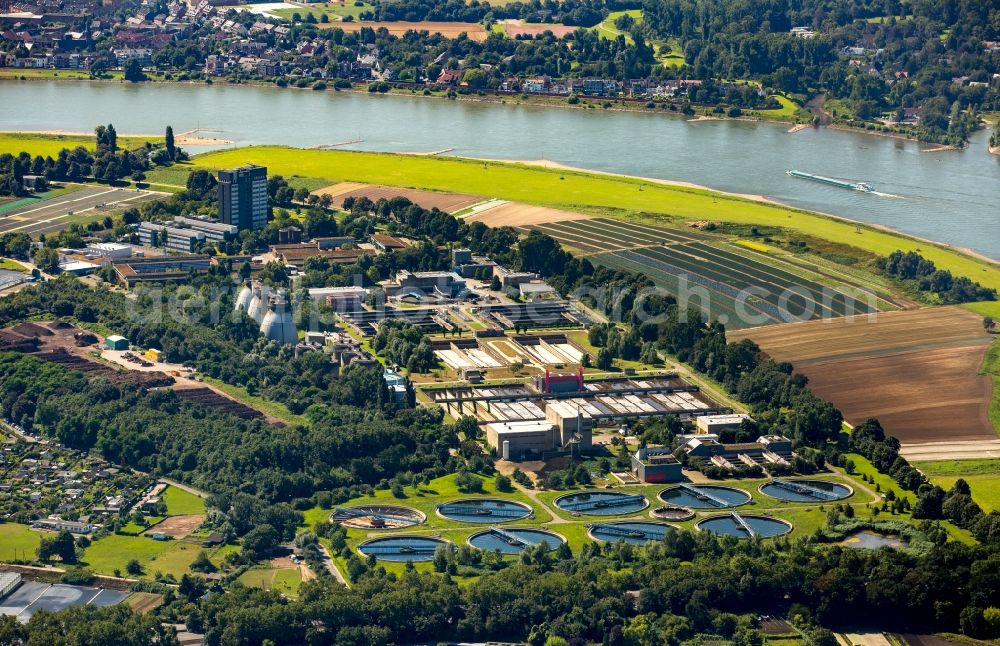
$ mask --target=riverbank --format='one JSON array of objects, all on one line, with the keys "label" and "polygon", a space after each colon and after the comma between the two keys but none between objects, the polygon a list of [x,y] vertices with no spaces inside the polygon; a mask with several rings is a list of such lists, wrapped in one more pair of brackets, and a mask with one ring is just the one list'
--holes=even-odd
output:
[{"label": "riverbank", "polygon": [[763,226],[774,226],[853,246],[878,255],[887,255],[895,250],[916,251],[954,274],[967,276],[987,286],[1000,289],[1000,265],[981,256],[965,253],[959,248],[829,214],[797,209],[726,193],[619,174],[551,167],[519,162],[513,163],[455,157],[418,156],[333,150],[311,150],[274,146],[255,146],[206,153],[191,160],[194,165],[208,169],[227,168],[252,163],[268,166],[270,173],[321,179],[331,182],[349,181],[478,195],[488,198],[608,215],[628,213],[667,220],[675,225],[704,220]]},{"label": "riverbank", "polygon": [[[702,121],[730,121],[784,123],[790,125],[789,134],[812,126],[811,121],[790,116],[785,109],[767,110],[746,109],[740,117],[711,112],[714,106],[697,105],[700,114],[688,115],[661,106],[668,104],[661,101],[653,109],[646,106],[656,101],[630,100],[608,97],[579,97],[579,102],[570,105],[567,97],[532,94],[454,93],[450,95],[447,90],[433,90],[428,93],[412,88],[393,87],[390,91],[378,95],[441,99],[501,105],[520,105],[663,115],[694,123]],[[119,74],[112,78],[89,78],[86,73],[69,70],[26,70],[0,67],[0,80],[37,81],[74,81],[137,85],[126,81]],[[143,83],[161,84],[241,86],[276,88],[274,82],[253,79],[232,83],[222,80],[212,82],[168,79],[156,74]],[[842,131],[884,137],[942,147],[933,150],[958,149],[955,147],[923,142],[916,138],[898,133],[881,132],[840,124],[820,126]],[[300,88],[290,85],[282,90],[316,91],[363,95],[373,95],[365,87],[356,85],[351,88],[334,88],[330,86],[323,90],[316,90],[311,87]]]},{"label": "riverbank", "polygon": [[[500,105],[520,105],[614,112],[652,114],[662,115],[691,122],[704,121],[731,121],[780,123],[805,126],[810,125],[802,120],[792,118],[782,109],[776,109],[772,115],[769,110],[746,109],[743,115],[735,117],[711,112],[714,106],[696,105],[701,114],[685,115],[675,106],[674,110],[663,106],[670,103],[662,101],[625,100],[609,97],[579,97],[578,103],[570,104],[567,97],[533,94],[455,93],[450,96],[447,90],[432,90],[427,94],[416,89],[394,87],[388,92],[377,95],[425,98]],[[111,78],[90,78],[86,73],[69,70],[25,70],[9,68],[0,68],[0,80],[31,81],[64,81],[130,85],[139,85],[125,81],[120,75]],[[143,82],[152,84],[205,85],[262,87],[272,89],[278,88],[273,82],[251,79],[233,83],[226,81],[214,81],[210,84],[202,81],[166,79],[161,76],[154,76]],[[372,96],[365,86],[357,84],[351,88],[335,88],[329,86],[321,92],[328,92]],[[290,85],[282,90],[317,92],[312,87],[300,88]],[[651,101],[658,104],[653,108],[646,107]],[[858,132],[868,132],[860,128]]]},{"label": "riverbank", "polygon": [[[570,166],[549,160],[537,160],[525,161],[490,159],[489,161],[503,163],[524,164],[541,168],[570,171],[576,173],[611,176],[654,183],[667,186],[696,189],[729,197],[754,201],[768,204],[795,211],[801,210],[763,195],[728,192],[693,183],[598,171]],[[857,220],[819,211],[802,211],[804,212],[830,218],[857,226],[867,227],[893,235],[932,245],[950,249],[991,265],[1000,265],[997,261],[971,249],[939,242],[926,238],[905,233],[884,225],[867,223]],[[479,158],[464,158],[475,160]]]},{"label": "riverbank", "polygon": [[[148,132],[172,124],[176,133],[208,125],[225,131],[196,133],[204,143],[225,139],[240,145],[286,145],[305,149],[334,145],[379,152],[430,151],[470,157],[522,160],[552,160],[574,167],[692,184],[740,194],[762,196],[803,209],[830,213],[977,250],[1000,259],[1000,240],[981,234],[991,226],[1000,203],[985,178],[996,178],[995,158],[985,152],[984,130],[974,134],[973,146],[949,155],[918,155],[917,146],[887,139],[876,140],[826,128],[801,129],[791,138],[788,126],[727,119],[686,122],[685,117],[662,119],[646,114],[605,114],[606,110],[545,110],[529,105],[506,107],[454,100],[431,103],[413,100],[410,92],[373,96],[358,91],[336,94],[314,91],[291,93],[275,87],[190,83],[137,85],[38,82],[2,84],[4,96],[15,104],[37,106],[37,110],[0,113],[0,129],[88,131],[96,124],[114,123],[119,132]],[[790,180],[785,173],[793,165],[806,171],[872,183],[886,195],[868,195]],[[184,146],[191,154],[199,148]]]},{"label": "riverbank", "polygon": [[936,152],[946,150],[960,150],[960,147],[944,144],[922,141],[914,137],[905,135],[895,132],[881,132],[854,126],[850,126],[842,124],[831,124],[826,127],[832,130],[862,134],[887,138],[916,143],[923,146],[929,146],[921,152]]},{"label": "riverbank", "polygon": [[[96,138],[94,132],[60,130],[59,128],[50,130],[26,131],[0,130],[0,136],[5,136],[13,139],[24,138],[52,138],[57,141],[70,142],[74,140],[88,140]],[[233,141],[219,138],[198,136],[196,132],[206,132],[211,131],[206,129],[196,129],[175,134],[175,146],[212,146],[233,145]],[[143,140],[159,143],[164,139],[164,135],[147,133],[133,133],[119,132],[119,137],[124,140],[125,145]]]},{"label": "riverbank", "polygon": [[575,167],[550,160],[512,160],[466,157],[461,158],[476,161],[487,161],[511,164],[521,164],[548,169],[568,171],[576,173],[610,176],[659,184],[665,186],[695,189],[727,196],[779,206],[785,208],[794,209],[794,207],[784,204],[762,195],[722,191],[706,186],[695,183],[623,174]]}]

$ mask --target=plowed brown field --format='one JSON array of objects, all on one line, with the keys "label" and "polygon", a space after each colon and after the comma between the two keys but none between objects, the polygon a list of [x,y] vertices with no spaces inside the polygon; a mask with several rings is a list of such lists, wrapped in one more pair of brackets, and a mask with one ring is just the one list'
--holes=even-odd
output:
[{"label": "plowed brown field", "polygon": [[346,32],[355,32],[364,27],[370,27],[376,31],[381,28],[386,28],[391,35],[401,36],[408,31],[427,31],[431,33],[439,33],[443,36],[453,39],[462,33],[466,33],[470,40],[481,41],[486,40],[488,34],[482,25],[478,23],[444,22],[375,22],[356,21],[351,22],[336,21],[334,22],[318,24],[314,26],[323,29],[341,29]]},{"label": "plowed brown field", "polygon": [[837,405],[849,423],[857,423],[876,416],[889,433],[906,443],[997,439],[987,413],[993,390],[990,377],[978,374],[991,337],[983,330],[980,316],[954,306],[877,314],[873,322],[866,317],[817,321],[730,332],[730,339],[751,338],[778,361],[788,361],[809,378],[811,391]]},{"label": "plowed brown field", "polygon": [[422,190],[348,182],[343,182],[317,190],[313,193],[320,195],[328,194],[333,198],[334,204],[338,206],[348,197],[367,197],[373,201],[377,201],[382,198],[389,199],[396,197],[404,197],[416,204],[426,209],[437,208],[442,211],[453,213],[483,201],[480,197],[463,194],[438,192]]}]

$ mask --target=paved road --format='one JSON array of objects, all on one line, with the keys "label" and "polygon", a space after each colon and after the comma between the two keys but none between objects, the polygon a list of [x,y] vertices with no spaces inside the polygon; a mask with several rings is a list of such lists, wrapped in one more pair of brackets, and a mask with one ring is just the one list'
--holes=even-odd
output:
[{"label": "paved road", "polygon": [[1000,439],[994,440],[976,440],[926,443],[922,444],[902,444],[900,448],[900,454],[910,462],[931,461],[943,461],[961,459],[977,459],[1000,458]]},{"label": "paved road", "polygon": [[24,232],[34,236],[44,233],[65,228],[70,224],[66,219],[76,215],[93,215],[96,219],[106,211],[124,209],[139,203],[160,198],[167,194],[160,193],[98,186],[89,187],[58,197],[40,200],[0,214],[0,233],[13,232]]}]

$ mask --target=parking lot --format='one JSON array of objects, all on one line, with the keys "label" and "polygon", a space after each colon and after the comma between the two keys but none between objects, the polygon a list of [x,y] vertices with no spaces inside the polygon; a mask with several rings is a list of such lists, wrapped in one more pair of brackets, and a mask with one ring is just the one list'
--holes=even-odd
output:
[{"label": "parking lot", "polygon": [[38,610],[57,611],[73,606],[92,605],[103,607],[115,605],[124,600],[130,593],[119,591],[59,584],[51,584],[29,581],[25,581],[8,596],[0,600],[0,614],[16,617],[19,622],[24,623]]},{"label": "parking lot", "polygon": [[66,228],[69,224],[85,219],[95,219],[109,213],[119,211],[143,202],[161,198],[164,194],[156,192],[100,186],[88,186],[79,190],[48,199],[42,199],[5,211],[0,216],[0,233],[23,232],[33,236]]}]

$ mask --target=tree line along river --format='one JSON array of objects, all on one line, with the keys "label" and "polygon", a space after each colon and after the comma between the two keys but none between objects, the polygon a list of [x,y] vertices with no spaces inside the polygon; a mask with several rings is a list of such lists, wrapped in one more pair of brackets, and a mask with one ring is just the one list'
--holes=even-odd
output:
[{"label": "tree line along river", "polygon": [[[169,123],[177,133],[197,128],[217,129],[210,136],[232,141],[237,145],[270,144],[311,147],[352,142],[340,148],[390,152],[423,152],[447,150],[450,155],[515,160],[547,159],[581,168],[697,183],[726,192],[761,194],[790,205],[846,217],[965,248],[1000,260],[1000,157],[987,153],[988,130],[976,132],[966,150],[928,152],[916,142],[827,129],[805,129],[789,134],[787,124],[734,121],[687,121],[670,115],[486,103],[482,102],[294,90],[251,86],[211,86],[196,84],[138,84],[0,80],[0,130],[45,130],[90,131],[98,124],[113,122],[120,133],[158,132]],[[878,193],[874,195],[787,176],[788,169],[870,183]]]}]

